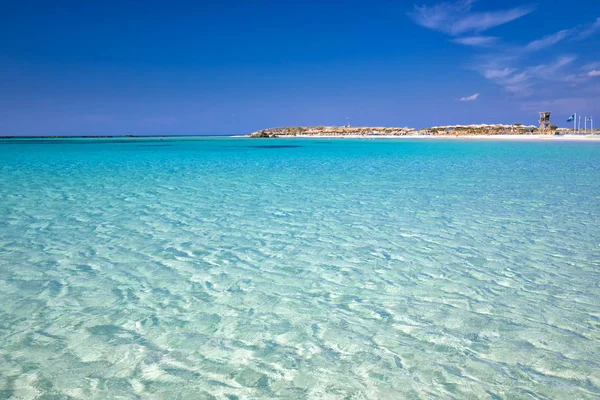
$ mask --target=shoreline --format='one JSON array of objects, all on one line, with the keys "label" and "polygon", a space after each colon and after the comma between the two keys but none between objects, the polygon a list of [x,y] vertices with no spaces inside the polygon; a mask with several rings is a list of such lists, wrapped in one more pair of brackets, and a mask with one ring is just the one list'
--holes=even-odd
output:
[{"label": "shoreline", "polygon": [[447,140],[538,140],[561,141],[600,141],[600,135],[578,135],[574,134],[566,135],[545,135],[541,134],[533,135],[499,134],[497,135],[407,135],[330,135],[284,135],[272,137],[282,139],[365,139],[369,140],[373,139],[377,140],[386,139],[408,140],[413,139],[429,139],[434,140],[438,139]]},{"label": "shoreline", "polygon": [[581,131],[575,132],[571,130],[554,126],[546,129],[538,128],[531,125],[527,126],[518,123],[513,125],[497,124],[451,125],[418,129],[407,127],[403,127],[329,126],[292,126],[267,128],[248,134],[249,138],[309,138],[313,137],[331,139],[335,138],[374,139],[407,139],[412,138],[427,139],[440,138],[445,139],[510,140],[600,140],[600,130],[585,132]]},{"label": "shoreline", "polygon": [[[600,134],[567,134],[555,135],[533,134],[510,134],[450,135],[446,134],[430,135],[411,134],[407,135],[352,135],[348,134],[336,135],[326,135],[301,134],[297,135],[274,135],[267,138],[274,139],[347,139],[378,140],[386,139],[389,140],[409,140],[413,139],[434,140],[492,140],[539,141],[600,141]],[[4,136],[0,137],[0,141],[5,140],[54,140],[59,141],[65,139],[94,140],[104,140],[108,139],[125,140],[157,140],[180,139],[215,138],[257,139],[247,134],[238,134],[236,135],[179,135],[147,136],[36,136]]]}]

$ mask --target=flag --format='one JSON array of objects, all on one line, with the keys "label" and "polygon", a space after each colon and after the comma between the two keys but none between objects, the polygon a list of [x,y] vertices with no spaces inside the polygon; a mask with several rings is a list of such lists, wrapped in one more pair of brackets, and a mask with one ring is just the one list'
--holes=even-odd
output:
[{"label": "flag", "polygon": [[575,118],[575,114],[574,114],[568,118],[567,122],[570,122],[574,120]]}]

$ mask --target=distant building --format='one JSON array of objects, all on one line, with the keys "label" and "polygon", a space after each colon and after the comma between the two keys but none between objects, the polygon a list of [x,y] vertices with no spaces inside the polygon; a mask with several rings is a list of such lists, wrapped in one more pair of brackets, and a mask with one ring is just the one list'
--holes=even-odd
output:
[{"label": "distant building", "polygon": [[548,132],[550,131],[551,123],[551,112],[540,112],[539,129],[542,132]]}]

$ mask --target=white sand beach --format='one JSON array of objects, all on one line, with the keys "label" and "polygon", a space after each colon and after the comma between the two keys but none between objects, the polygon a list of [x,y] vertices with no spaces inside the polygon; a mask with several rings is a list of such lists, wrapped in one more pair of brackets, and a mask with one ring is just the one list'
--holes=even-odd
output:
[{"label": "white sand beach", "polygon": [[531,140],[566,141],[600,141],[600,135],[577,135],[573,134],[567,135],[545,135],[541,134],[535,135],[526,135],[501,134],[497,135],[405,135],[401,136],[387,135],[297,135],[293,136],[289,135],[276,136],[279,138],[292,139],[296,139],[300,138],[305,139],[378,139],[429,139],[434,140],[438,139],[445,140],[522,140],[526,141]]}]

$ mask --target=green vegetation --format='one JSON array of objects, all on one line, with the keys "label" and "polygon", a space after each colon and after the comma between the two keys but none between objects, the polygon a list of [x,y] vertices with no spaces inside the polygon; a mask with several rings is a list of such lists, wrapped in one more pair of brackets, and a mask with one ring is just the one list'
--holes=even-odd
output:
[{"label": "green vegetation", "polygon": [[298,126],[294,127],[288,127],[283,129],[283,133],[286,135],[297,136],[295,135],[300,135],[308,131],[308,129],[304,127]]},{"label": "green vegetation", "polygon": [[429,130],[433,132],[433,133],[446,132],[446,128],[441,128],[437,127],[439,128],[430,128]]}]

